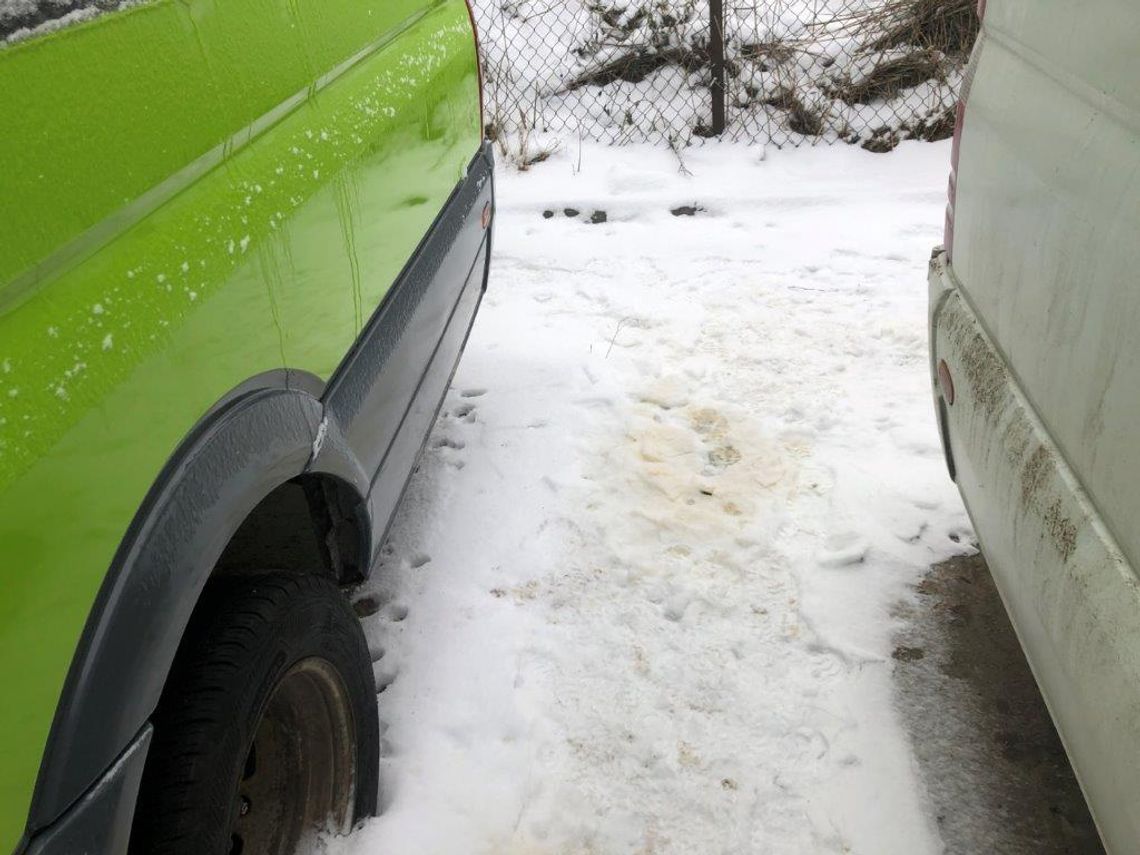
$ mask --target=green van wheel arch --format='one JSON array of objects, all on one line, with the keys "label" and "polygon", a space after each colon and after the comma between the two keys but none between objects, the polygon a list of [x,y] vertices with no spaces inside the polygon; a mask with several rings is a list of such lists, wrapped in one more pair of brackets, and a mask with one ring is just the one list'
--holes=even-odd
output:
[{"label": "green van wheel arch", "polygon": [[[121,545],[90,615],[64,691],[65,703],[58,709],[29,821],[31,828],[48,826],[113,763],[119,752],[136,737],[155,707],[189,618],[221,554],[249,513],[278,487],[301,475],[320,471],[312,467],[314,439],[325,416],[321,403],[310,394],[281,384],[242,391],[223,404],[195,430],[167,465]],[[344,446],[330,442],[322,451],[321,470],[360,473],[351,487],[362,506],[367,482]],[[371,533],[365,528],[360,554],[370,555]]]}]

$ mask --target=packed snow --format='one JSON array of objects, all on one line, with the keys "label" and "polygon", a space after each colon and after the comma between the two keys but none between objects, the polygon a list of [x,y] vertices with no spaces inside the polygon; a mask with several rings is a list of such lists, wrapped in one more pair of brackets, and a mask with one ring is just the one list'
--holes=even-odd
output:
[{"label": "packed snow", "polygon": [[941,237],[949,144],[904,143],[888,156],[842,146],[783,152],[712,142],[676,158],[667,148],[567,146],[526,174],[501,166],[491,284],[443,410],[365,598],[365,627],[374,656],[383,731],[381,814],[349,838],[324,841],[327,853],[928,853],[942,849],[936,822],[894,699],[892,649],[915,584],[932,563],[969,550],[968,522],[944,465],[933,418],[926,350],[926,259]]}]

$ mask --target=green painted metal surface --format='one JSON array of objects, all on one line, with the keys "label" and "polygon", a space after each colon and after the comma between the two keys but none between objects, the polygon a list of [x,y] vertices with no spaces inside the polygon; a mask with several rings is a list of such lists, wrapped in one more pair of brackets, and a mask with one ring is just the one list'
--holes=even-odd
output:
[{"label": "green painted metal surface", "polygon": [[21,836],[44,745],[76,643],[113,554],[148,489],[179,441],[212,404],[247,377],[281,366],[307,370],[327,379],[432,222],[480,143],[478,81],[473,41],[464,0],[160,0],[0,51],[0,456],[0,686],[0,851],[12,851]]}]

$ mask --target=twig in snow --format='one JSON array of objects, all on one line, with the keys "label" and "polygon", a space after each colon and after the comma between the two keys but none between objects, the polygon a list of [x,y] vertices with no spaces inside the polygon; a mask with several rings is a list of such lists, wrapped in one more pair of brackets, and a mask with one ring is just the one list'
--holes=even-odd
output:
[{"label": "twig in snow", "polygon": [[611,339],[605,358],[608,359],[611,351],[622,328],[627,322],[632,320],[632,318],[627,316],[619,320],[615,329],[615,331]]},{"label": "twig in snow", "polygon": [[671,150],[677,159],[679,172],[686,176],[692,176],[692,172],[687,168],[676,136],[671,134],[668,139],[668,143]]}]

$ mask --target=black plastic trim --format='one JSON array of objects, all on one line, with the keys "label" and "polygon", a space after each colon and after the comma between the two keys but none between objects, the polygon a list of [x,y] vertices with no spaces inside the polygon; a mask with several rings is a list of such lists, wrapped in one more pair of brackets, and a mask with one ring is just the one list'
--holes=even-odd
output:
[{"label": "black plastic trim", "polygon": [[[439,407],[477,309],[479,300],[464,299],[474,277],[480,293],[486,284],[491,228],[483,228],[483,208],[493,204],[493,151],[486,143],[407,265],[336,374],[330,379],[324,400],[331,418],[344,432],[345,441],[360,453],[361,463],[370,474],[381,470],[381,476],[372,478],[372,494],[379,490],[388,495],[389,501],[370,500],[373,522],[373,553],[379,548],[398,499],[419,455],[400,452],[410,441],[420,449]],[[437,363],[444,365],[442,388]],[[421,415],[429,410],[427,421]]]},{"label": "black plastic trim", "polygon": [[127,851],[146,756],[153,731],[149,724],[136,737],[105,774],[63,818],[40,834],[25,851],[23,855],[61,855],[67,853],[119,853]]},{"label": "black plastic trim", "polygon": [[424,448],[456,369],[471,328],[471,322],[479,306],[485,287],[489,245],[488,239],[470,271],[463,291],[412,402],[405,415],[398,432],[374,477],[368,500],[370,516],[377,521],[375,529],[377,536],[371,563],[375,563],[378,552]]},{"label": "black plastic trim", "polygon": [[941,395],[936,395],[938,426],[946,465],[950,479],[956,482],[956,466],[950,441],[949,417],[946,401]]}]

